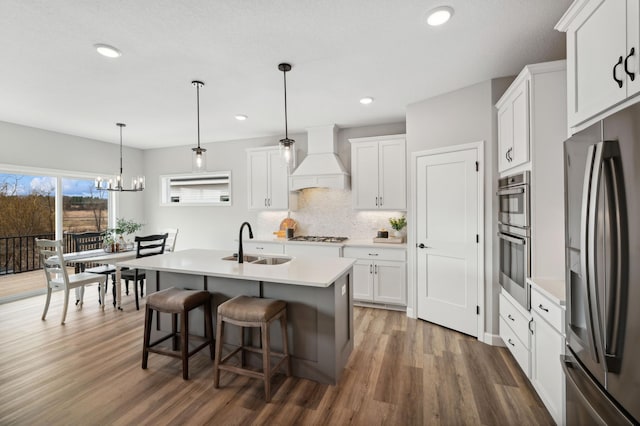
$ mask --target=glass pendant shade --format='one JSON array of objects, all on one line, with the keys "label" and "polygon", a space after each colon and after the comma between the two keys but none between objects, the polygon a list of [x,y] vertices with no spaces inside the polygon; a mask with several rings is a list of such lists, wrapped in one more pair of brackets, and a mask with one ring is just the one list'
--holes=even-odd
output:
[{"label": "glass pendant shade", "polygon": [[295,141],[292,139],[286,138],[279,141],[279,152],[280,156],[284,163],[287,167],[290,172],[295,169],[296,165],[296,158]]},{"label": "glass pendant shade", "polygon": [[198,147],[196,148],[192,148],[192,172],[201,172],[206,171],[206,149]]}]

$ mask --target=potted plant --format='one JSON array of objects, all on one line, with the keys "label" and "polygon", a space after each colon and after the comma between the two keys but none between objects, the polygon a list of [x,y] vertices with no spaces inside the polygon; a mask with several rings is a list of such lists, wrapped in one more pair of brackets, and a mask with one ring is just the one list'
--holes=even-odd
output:
[{"label": "potted plant", "polygon": [[103,242],[105,251],[112,252],[124,251],[127,246],[127,242],[125,241],[124,236],[134,233],[142,228],[144,224],[129,219],[121,218],[117,218],[115,228],[108,228],[103,235]]},{"label": "potted plant", "polygon": [[406,217],[402,216],[398,218],[389,218],[389,222],[394,230],[394,235],[395,237],[399,237],[403,236],[401,231],[406,225]]}]

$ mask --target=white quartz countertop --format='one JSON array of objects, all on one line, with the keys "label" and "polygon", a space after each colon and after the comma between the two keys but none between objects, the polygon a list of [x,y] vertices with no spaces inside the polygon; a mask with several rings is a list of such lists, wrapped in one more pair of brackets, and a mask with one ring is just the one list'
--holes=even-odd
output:
[{"label": "white quartz countertop", "polygon": [[[189,249],[150,257],[118,262],[117,265],[126,267],[178,273],[270,282],[317,287],[328,287],[347,271],[351,268],[356,260],[347,258],[319,257],[308,257],[304,256],[292,257],[291,261],[278,265],[263,265],[247,263],[240,264],[236,261],[222,260],[223,257],[232,255],[231,251],[202,249]],[[245,251],[245,255],[254,254]],[[259,253],[255,256],[264,256]]]},{"label": "white quartz countertop", "polygon": [[528,279],[531,285],[538,289],[542,293],[560,306],[564,306],[566,302],[566,295],[565,280],[559,279],[554,279],[533,277]]},{"label": "white quartz countertop", "polygon": [[311,245],[322,246],[354,247],[373,247],[399,249],[406,249],[406,243],[397,244],[395,243],[375,243],[370,239],[351,239],[340,242],[333,243],[325,242],[303,241],[292,241],[281,238],[255,238],[253,239],[243,239],[243,242],[266,243],[291,244]]}]

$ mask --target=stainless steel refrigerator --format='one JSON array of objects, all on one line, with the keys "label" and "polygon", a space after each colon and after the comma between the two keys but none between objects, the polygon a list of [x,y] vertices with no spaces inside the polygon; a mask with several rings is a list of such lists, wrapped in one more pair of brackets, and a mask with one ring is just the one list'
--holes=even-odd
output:
[{"label": "stainless steel refrigerator", "polygon": [[610,424],[639,424],[640,420],[640,105],[635,105],[617,113],[566,140],[564,147],[565,182],[566,282],[567,286],[566,327],[567,350],[563,362],[566,378],[567,412],[567,425]]}]

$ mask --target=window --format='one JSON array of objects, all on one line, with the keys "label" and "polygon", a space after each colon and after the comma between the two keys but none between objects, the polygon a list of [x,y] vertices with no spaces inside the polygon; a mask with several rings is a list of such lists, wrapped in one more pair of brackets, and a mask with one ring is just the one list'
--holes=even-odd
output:
[{"label": "window", "polygon": [[57,171],[21,168],[2,164],[0,168],[0,301],[24,297],[44,292],[38,254],[35,245],[35,238],[63,239],[66,252],[74,251],[72,234],[81,232],[102,231],[108,228],[109,212],[111,205],[109,201],[109,193],[95,190],[93,177],[86,174],[64,173]]}]

